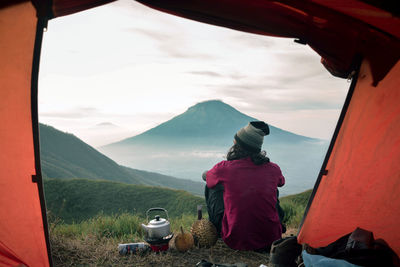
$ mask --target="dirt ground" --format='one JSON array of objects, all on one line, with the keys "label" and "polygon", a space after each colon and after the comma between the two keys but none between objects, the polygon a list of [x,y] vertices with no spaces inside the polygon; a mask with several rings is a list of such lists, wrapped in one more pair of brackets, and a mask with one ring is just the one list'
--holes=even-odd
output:
[{"label": "dirt ground", "polygon": [[240,262],[247,264],[248,267],[264,265],[268,264],[269,255],[255,252],[235,251],[226,246],[222,240],[218,240],[215,246],[211,248],[194,248],[186,252],[182,253],[171,247],[168,251],[159,253],[153,252],[148,252],[143,254],[120,256],[117,249],[118,243],[111,247],[111,244],[93,245],[87,244],[83,246],[89,247],[82,252],[81,244],[68,244],[66,242],[57,244],[52,243],[53,251],[53,258],[54,266],[60,266],[64,267],[71,266],[136,266],[140,267],[155,266],[194,266],[203,259],[213,263],[227,263],[231,264]]},{"label": "dirt ground", "polygon": [[143,256],[131,257],[136,259],[135,266],[194,266],[203,259],[213,263],[225,264],[245,263],[248,267],[259,266],[262,264],[267,265],[270,256],[266,253],[262,254],[262,253],[238,251],[233,250],[226,246],[224,242],[220,239],[219,239],[216,244],[216,245],[209,249],[203,248],[195,248],[189,251],[183,253],[179,252],[172,247],[168,252],[159,254],[155,253],[150,253],[149,255]]},{"label": "dirt ground", "polygon": [[[106,239],[99,240],[92,237],[86,237],[80,240],[73,239],[69,240],[53,238],[51,241],[52,245],[52,254],[54,266],[128,266],[136,266],[140,267],[155,266],[194,266],[203,259],[213,263],[226,264],[244,263],[251,267],[258,267],[262,264],[267,265],[269,261],[269,253],[259,253],[251,251],[239,251],[233,250],[226,246],[224,242],[220,239],[217,241],[216,245],[210,248],[195,248],[183,253],[177,251],[173,245],[173,240],[171,240],[169,250],[161,253],[149,252],[141,254],[121,256],[118,252],[118,242]],[[290,229],[286,235],[296,234],[296,230]]]}]

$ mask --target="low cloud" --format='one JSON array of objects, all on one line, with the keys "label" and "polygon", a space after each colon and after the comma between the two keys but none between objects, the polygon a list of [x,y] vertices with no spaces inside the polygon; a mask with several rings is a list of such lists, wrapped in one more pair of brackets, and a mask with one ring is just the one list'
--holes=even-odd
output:
[{"label": "low cloud", "polygon": [[339,109],[343,104],[346,90],[338,90],[338,83],[329,79],[326,80],[325,84],[321,84],[311,79],[311,81],[306,78],[295,79],[293,76],[291,81],[286,81],[281,77],[276,80],[262,81],[258,83],[254,81],[247,83],[235,83],[212,87],[216,94],[220,94],[233,99],[239,103],[243,103],[244,112],[278,111],[297,110],[322,110]]},{"label": "low cloud", "polygon": [[213,77],[221,77],[222,75],[216,72],[208,71],[190,71],[185,73],[196,75],[206,76]]},{"label": "low cloud", "polygon": [[259,35],[247,33],[243,33],[233,32],[235,33],[228,37],[229,42],[235,43],[241,46],[247,47],[258,48],[262,48],[262,49],[274,47],[276,45],[274,41],[270,38],[265,36],[265,37]]},{"label": "low cloud", "polygon": [[102,115],[99,111],[98,109],[91,107],[82,107],[78,108],[61,111],[51,111],[39,112],[40,117],[56,118],[73,119],[80,118],[97,116]]},{"label": "low cloud", "polygon": [[153,41],[158,48],[160,52],[164,53],[164,56],[178,58],[184,58],[209,57],[205,54],[197,54],[187,48],[187,40],[183,37],[177,36],[173,33],[169,34],[166,32],[158,29],[140,28],[136,27],[127,29],[127,31],[137,34],[143,35]]},{"label": "low cloud", "polygon": [[140,34],[155,41],[161,42],[165,42],[169,40],[171,37],[171,36],[165,33],[158,31],[150,29],[141,28],[135,27],[131,28],[127,28],[126,31]]}]

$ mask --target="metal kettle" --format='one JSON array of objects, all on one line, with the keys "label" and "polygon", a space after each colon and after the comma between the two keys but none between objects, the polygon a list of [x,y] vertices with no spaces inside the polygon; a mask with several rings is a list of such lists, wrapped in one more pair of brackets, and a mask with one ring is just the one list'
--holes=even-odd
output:
[{"label": "metal kettle", "polygon": [[141,225],[145,232],[146,237],[152,239],[162,239],[167,236],[171,235],[170,228],[170,224],[168,215],[167,210],[166,210],[162,208],[152,208],[148,210],[147,210],[146,214],[147,222],[149,217],[149,212],[159,210],[159,211],[163,211],[166,213],[167,219],[163,218],[162,218],[158,215],[155,216],[154,219],[150,220],[147,225],[143,224],[141,224]]}]

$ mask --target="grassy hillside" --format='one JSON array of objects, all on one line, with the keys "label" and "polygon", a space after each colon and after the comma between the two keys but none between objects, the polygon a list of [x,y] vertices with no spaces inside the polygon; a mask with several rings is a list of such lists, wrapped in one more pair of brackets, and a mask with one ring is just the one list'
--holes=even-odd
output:
[{"label": "grassy hillside", "polygon": [[196,195],[203,195],[204,189],[204,183],[181,179],[152,172],[148,172],[129,168],[118,165],[116,162],[105,156],[73,135],[62,132],[50,126],[40,124],[40,134],[41,156],[42,171],[45,178],[76,178],[99,179],[122,182],[130,184],[149,185],[184,190],[192,193]]},{"label": "grassy hillside", "polygon": [[[75,224],[67,224],[57,221],[50,222],[50,235],[53,258],[56,266],[155,266],[193,266],[202,259],[208,259],[211,255],[213,262],[227,262],[227,254],[230,262],[245,262],[250,266],[257,266],[268,263],[268,255],[249,251],[235,251],[226,246],[220,239],[212,249],[200,248],[195,248],[186,253],[177,252],[173,247],[166,253],[156,254],[152,253],[133,255],[126,257],[121,257],[117,252],[118,243],[143,242],[144,234],[140,226],[147,219],[136,214],[125,213],[110,215],[99,215]],[[289,233],[296,233],[301,218],[311,192],[311,190],[298,194],[285,197],[280,199],[286,213],[285,220],[289,227]],[[176,234],[181,225],[185,231],[190,231],[190,227],[197,218],[194,214],[176,215],[170,216],[171,230]]]},{"label": "grassy hillside", "polygon": [[44,185],[46,201],[50,216],[58,218],[67,223],[78,222],[94,217],[99,214],[109,215],[114,214],[120,214],[126,212],[143,217],[145,213],[149,208],[158,207],[162,207],[166,209],[171,217],[181,216],[183,214],[196,214],[196,208],[198,204],[205,204],[204,199],[193,195],[182,190],[175,190],[139,185],[130,185],[116,182],[104,181],[98,181],[83,179],[45,179]]},{"label": "grassy hillside", "polygon": [[51,126],[40,124],[40,138],[41,150],[42,170],[45,177],[58,178],[75,178],[102,179],[132,183],[139,183],[139,181],[132,177],[115,162],[102,154],[73,135],[59,131]]},{"label": "grassy hillside", "polygon": [[299,227],[300,224],[303,217],[304,212],[312,192],[312,190],[307,190],[307,191],[297,194],[287,196],[280,198],[280,203],[282,207],[285,212],[285,217],[284,221],[289,227],[293,227],[295,228]]},{"label": "grassy hillside", "polygon": [[[92,218],[99,214],[108,215],[115,215],[125,213],[129,213],[137,216],[142,217],[149,208],[156,207],[162,207],[166,209],[171,217],[179,217],[185,214],[195,216],[197,204],[203,204],[205,208],[205,202],[203,198],[194,196],[182,190],[175,190],[139,185],[129,185],[121,183],[105,181],[97,181],[82,179],[45,179],[44,187],[47,207],[52,217],[56,217],[67,223],[78,222]],[[298,227],[301,221],[306,206],[312,190],[301,193],[280,198],[281,205],[285,212],[285,223],[291,227]]]},{"label": "grassy hillside", "polygon": [[165,187],[173,189],[184,190],[198,196],[204,196],[205,182],[198,182],[190,180],[185,179],[181,179],[170,176],[164,175],[157,173],[139,170],[121,166],[123,168],[131,175],[142,182],[143,185]]}]

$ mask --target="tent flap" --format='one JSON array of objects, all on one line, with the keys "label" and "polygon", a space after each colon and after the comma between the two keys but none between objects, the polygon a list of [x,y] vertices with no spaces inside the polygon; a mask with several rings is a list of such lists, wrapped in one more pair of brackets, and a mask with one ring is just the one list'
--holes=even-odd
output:
[{"label": "tent flap", "polygon": [[45,229],[43,223],[42,211],[37,184],[32,182],[32,175],[36,174],[31,108],[31,79],[37,20],[35,7],[29,2],[23,2],[0,9],[0,59],[0,145],[1,149],[0,158],[1,171],[0,188],[0,201],[1,205],[0,214],[0,264],[23,263],[27,266],[49,266],[49,257],[45,237]]},{"label": "tent flap", "polygon": [[395,252],[400,256],[400,233],[397,228],[400,217],[400,162],[400,91],[397,87],[400,83],[400,64],[398,63],[376,87],[373,87],[370,62],[364,60],[359,73],[357,82],[353,95],[326,168],[328,172],[322,177],[314,198],[303,224],[298,238],[299,242],[315,247],[325,246],[342,236],[351,232],[358,227],[371,231],[376,239],[383,238]]},{"label": "tent flap", "polygon": [[[308,244],[314,247],[324,246],[359,227],[372,231],[375,237],[384,239],[395,252],[400,256],[400,232],[396,229],[400,218],[400,134],[400,91],[398,87],[400,83],[400,18],[396,0],[381,1],[373,0],[306,0],[302,1],[292,0],[273,1],[251,0],[139,0],[142,4],[179,16],[215,25],[252,33],[279,37],[296,38],[307,44],[322,57],[322,63],[333,75],[344,78],[348,77],[359,58],[363,60],[353,94],[326,166],[327,171],[320,181],[298,237],[299,242]],[[36,35],[36,24],[40,29],[48,19],[71,14],[108,3],[114,0],[5,0],[0,3],[0,148],[0,168],[1,172],[0,187],[0,265],[50,266],[51,262],[44,202],[41,181],[37,120],[37,86],[38,58],[32,63],[40,50]]]},{"label": "tent flap", "polygon": [[116,0],[31,0],[37,10],[38,17],[44,17],[49,19],[58,17],[72,14],[92,8],[109,3]]},{"label": "tent flap", "polygon": [[71,14],[88,9],[109,3],[114,1],[116,0],[53,0],[53,11],[54,17],[57,17]]}]

